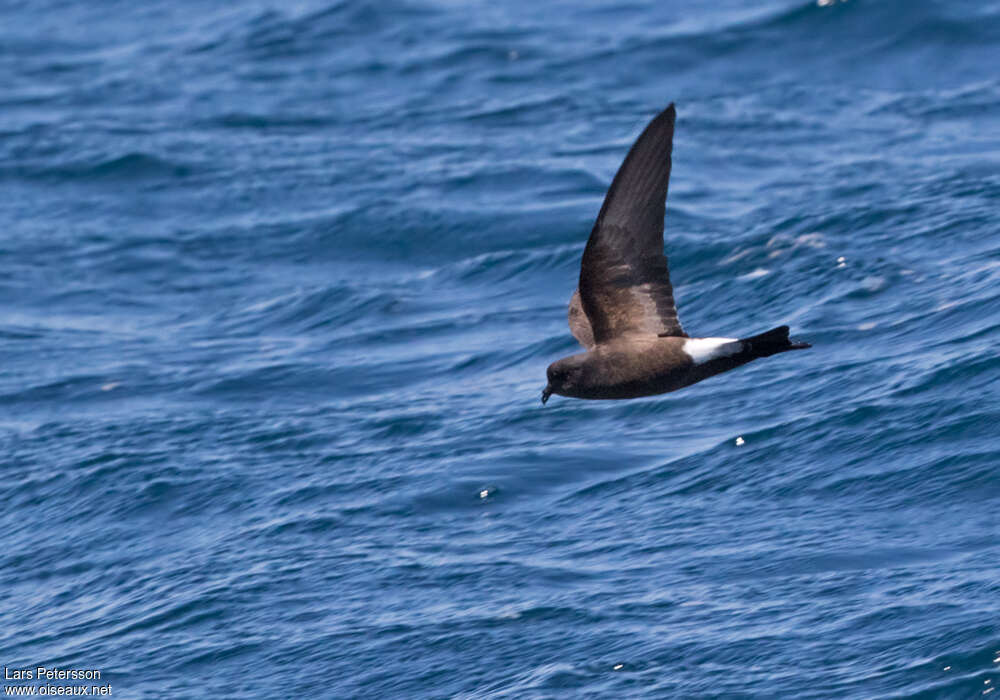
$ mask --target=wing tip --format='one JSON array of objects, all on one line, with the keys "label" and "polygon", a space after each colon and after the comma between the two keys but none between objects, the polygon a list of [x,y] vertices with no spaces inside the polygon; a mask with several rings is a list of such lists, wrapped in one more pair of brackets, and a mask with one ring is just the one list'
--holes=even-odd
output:
[{"label": "wing tip", "polygon": [[673,135],[676,121],[676,109],[674,103],[672,102],[650,121],[644,133],[649,133],[654,134],[659,138],[666,138],[672,146]]}]

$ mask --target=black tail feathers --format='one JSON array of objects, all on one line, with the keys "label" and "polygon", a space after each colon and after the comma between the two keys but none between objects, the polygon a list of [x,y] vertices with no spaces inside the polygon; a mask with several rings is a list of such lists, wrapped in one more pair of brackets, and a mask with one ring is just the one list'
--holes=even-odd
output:
[{"label": "black tail feathers", "polygon": [[740,340],[744,345],[744,352],[751,354],[754,358],[765,357],[782,352],[793,350],[806,349],[812,347],[808,343],[789,340],[789,326],[780,326],[760,334],[746,338]]}]

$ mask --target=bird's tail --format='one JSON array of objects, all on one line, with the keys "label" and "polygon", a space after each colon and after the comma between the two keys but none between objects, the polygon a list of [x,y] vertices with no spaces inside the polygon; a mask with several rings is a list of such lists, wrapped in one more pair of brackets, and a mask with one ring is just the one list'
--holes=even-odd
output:
[{"label": "bird's tail", "polygon": [[789,340],[789,326],[780,326],[763,333],[746,338],[740,339],[743,344],[743,350],[754,359],[792,350],[806,349],[812,347],[808,343]]}]

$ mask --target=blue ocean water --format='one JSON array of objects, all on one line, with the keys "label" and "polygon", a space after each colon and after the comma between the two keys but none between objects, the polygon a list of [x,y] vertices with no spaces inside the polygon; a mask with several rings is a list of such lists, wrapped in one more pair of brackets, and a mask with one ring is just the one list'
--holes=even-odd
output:
[{"label": "blue ocean water", "polygon": [[[471,2],[380,0],[214,3],[44,0],[0,5],[0,533],[0,662],[7,668],[98,669],[116,697],[543,698],[974,698],[1000,685],[1000,234],[1000,3],[976,1]],[[673,394],[628,402],[538,401],[548,363],[576,350],[564,319],[584,244],[611,177],[645,122],[672,100],[679,110],[665,238],[682,322],[693,335],[748,335],[786,322],[815,348],[758,362]]]}]

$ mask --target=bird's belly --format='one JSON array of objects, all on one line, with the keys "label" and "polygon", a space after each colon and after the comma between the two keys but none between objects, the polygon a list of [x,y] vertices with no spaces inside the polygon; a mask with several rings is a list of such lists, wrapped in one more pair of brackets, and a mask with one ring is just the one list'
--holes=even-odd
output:
[{"label": "bird's belly", "polygon": [[703,378],[687,355],[680,354],[673,344],[660,341],[655,346],[624,350],[616,349],[595,353],[593,371],[589,373],[590,381],[579,388],[578,398],[593,399],[624,399],[655,395],[678,390]]}]

